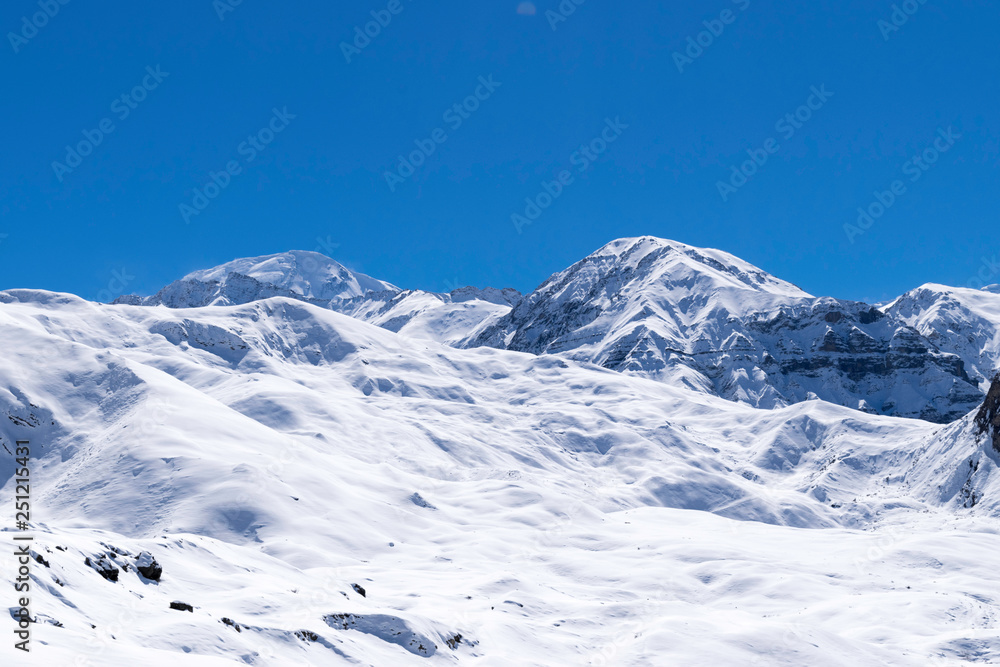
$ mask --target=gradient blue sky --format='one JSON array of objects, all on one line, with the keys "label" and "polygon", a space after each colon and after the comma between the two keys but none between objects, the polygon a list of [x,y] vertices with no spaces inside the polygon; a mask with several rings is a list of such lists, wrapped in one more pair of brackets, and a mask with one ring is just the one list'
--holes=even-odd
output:
[{"label": "gradient blue sky", "polygon": [[[245,0],[221,20],[211,0],[177,3],[88,3],[71,0],[15,53],[9,34],[22,31],[22,18],[40,11],[36,0],[10,0],[0,10],[3,141],[0,181],[0,288],[36,287],[97,298],[124,268],[129,284],[119,291],[149,293],[188,272],[239,257],[338,244],[329,254],[349,266],[402,286],[441,291],[463,284],[512,286],[525,291],[614,238],[648,234],[730,251],[817,295],[879,300],[927,282],[968,284],[988,258],[1000,257],[998,158],[1000,131],[996,32],[1000,7],[988,0],[928,0],[886,40],[878,22],[891,19],[893,2],[722,0],[691,3],[586,1],[553,31],[547,11],[559,9],[557,0],[537,0],[535,14],[518,13],[518,1],[479,3],[400,0],[402,11],[348,64],[340,46],[389,1],[279,4]],[[574,181],[535,222],[518,233],[510,217],[562,170],[575,170]],[[411,177],[391,191],[383,173],[439,127],[449,136]],[[850,243],[843,227],[898,178],[908,189],[877,223]],[[716,184],[772,136],[780,147],[748,182],[724,203]],[[233,159],[243,170],[202,213],[186,224],[178,208]],[[60,183],[51,165],[107,117],[116,129]],[[913,184],[901,169],[950,125],[962,138]],[[680,73],[673,55],[728,8],[734,21]],[[774,123],[806,102],[812,86],[824,86],[834,94],[788,141]],[[297,117],[251,163],[238,147],[284,107]],[[453,132],[442,114],[476,90],[478,78],[491,76],[502,85]],[[584,173],[572,154],[598,136],[608,118],[618,117],[629,126]],[[170,75],[121,121],[111,105],[157,65]]]}]

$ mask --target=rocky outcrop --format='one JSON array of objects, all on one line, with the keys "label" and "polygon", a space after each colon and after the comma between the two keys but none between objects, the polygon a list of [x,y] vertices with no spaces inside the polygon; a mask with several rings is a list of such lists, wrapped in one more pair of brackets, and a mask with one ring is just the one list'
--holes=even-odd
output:
[{"label": "rocky outcrop", "polygon": [[996,452],[1000,453],[1000,373],[993,380],[986,397],[980,409],[975,418],[975,423],[978,434],[987,438]]},{"label": "rocky outcrop", "polygon": [[163,571],[161,566],[149,552],[143,551],[138,556],[135,563],[137,571],[144,577],[150,580],[159,581]]},{"label": "rocky outcrop", "polygon": [[415,655],[423,657],[433,656],[437,650],[437,645],[427,636],[419,632],[411,626],[409,622],[399,617],[380,614],[368,614],[338,613],[324,616],[323,620],[331,627],[340,630],[351,630],[371,635],[384,641],[398,645]]},{"label": "rocky outcrop", "polygon": [[89,557],[85,558],[85,564],[93,569],[105,579],[112,582],[117,582],[119,577],[119,569],[110,558],[103,556],[91,558]]}]

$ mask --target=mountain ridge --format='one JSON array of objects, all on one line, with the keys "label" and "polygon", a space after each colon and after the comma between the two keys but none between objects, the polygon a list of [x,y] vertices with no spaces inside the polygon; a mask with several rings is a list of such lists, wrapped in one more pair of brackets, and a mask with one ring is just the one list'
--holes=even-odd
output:
[{"label": "mountain ridge", "polygon": [[526,296],[510,289],[460,288],[446,294],[409,290],[349,270],[321,254],[298,251],[238,260],[187,275],[151,297],[120,297],[115,303],[180,307],[240,304],[273,297],[288,297],[319,305],[418,339],[432,340],[461,348],[486,346],[538,354],[557,354],[627,373],[636,373],[767,409],[818,398],[872,413],[916,417],[945,424],[965,414],[980,401],[1000,360],[1000,338],[989,318],[1000,319],[1000,296],[985,290],[964,298],[971,303],[996,298],[996,309],[981,314],[971,305],[961,312],[982,333],[970,342],[934,318],[961,289],[926,285],[881,306],[815,296],[727,252],[646,236],[615,239],[566,269],[556,272]]}]

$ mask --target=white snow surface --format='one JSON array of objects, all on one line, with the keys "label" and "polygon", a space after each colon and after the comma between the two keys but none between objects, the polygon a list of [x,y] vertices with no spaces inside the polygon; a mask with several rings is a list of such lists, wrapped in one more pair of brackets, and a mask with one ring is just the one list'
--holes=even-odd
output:
[{"label": "white snow surface", "polygon": [[[395,331],[296,298],[272,297],[238,305],[191,308],[94,304],[66,294],[16,289],[0,294],[0,442],[11,451],[16,440],[31,441],[32,549],[32,654],[15,651],[10,631],[0,649],[4,664],[25,665],[727,665],[955,665],[1000,663],[999,455],[976,430],[972,414],[950,425],[868,414],[815,399],[768,411],[641,375],[614,372],[584,360],[490,348],[459,349]],[[765,298],[810,298],[785,283],[722,271],[718,277],[737,293],[745,284]],[[0,504],[14,507],[14,458],[0,449]],[[4,526],[3,589],[15,608],[12,525]],[[138,575],[147,553],[163,568],[158,583]],[[106,579],[85,560],[120,572],[116,582]]]}]

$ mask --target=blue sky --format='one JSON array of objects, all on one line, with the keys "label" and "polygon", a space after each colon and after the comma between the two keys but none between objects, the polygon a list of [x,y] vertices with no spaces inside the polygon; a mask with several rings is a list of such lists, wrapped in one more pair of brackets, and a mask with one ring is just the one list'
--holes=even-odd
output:
[{"label": "blue sky", "polygon": [[[998,64],[995,33],[1000,7],[986,0],[911,0],[894,3],[822,0],[795,4],[748,0],[606,3],[598,0],[476,3],[409,0],[279,5],[258,0],[153,3],[11,0],[0,9],[4,140],[0,181],[0,288],[36,287],[96,298],[107,291],[149,293],[188,272],[239,257],[297,249],[321,249],[349,266],[399,285],[441,291],[466,284],[531,288],[613,238],[648,234],[730,251],[816,294],[877,301],[929,281],[965,285],[979,274],[1000,283]],[[861,207],[881,215],[855,230]],[[82,142],[86,157],[66,154]],[[532,211],[526,197],[548,206]]]}]

